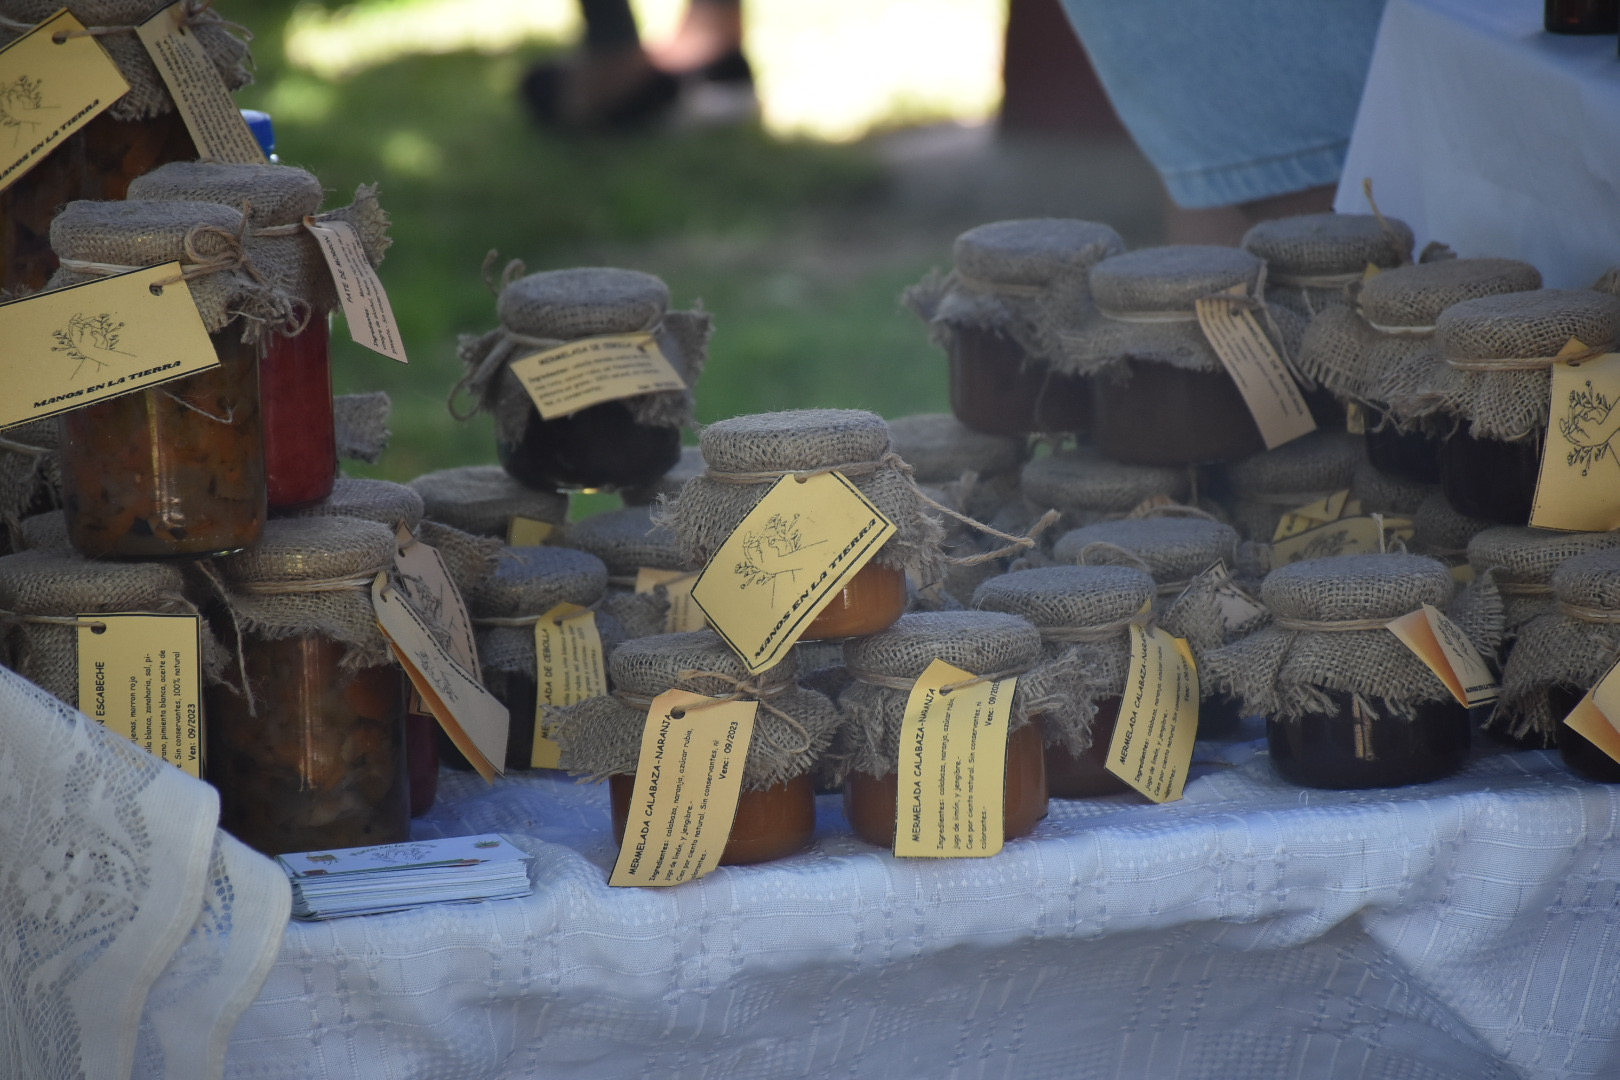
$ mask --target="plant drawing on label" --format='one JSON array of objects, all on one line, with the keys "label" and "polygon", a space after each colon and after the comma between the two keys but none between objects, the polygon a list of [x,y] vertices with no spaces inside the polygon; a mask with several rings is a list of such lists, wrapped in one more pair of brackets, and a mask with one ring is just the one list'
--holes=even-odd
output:
[{"label": "plant drawing on label", "polygon": [[51,351],[64,353],[77,364],[71,376],[76,378],[84,371],[87,364],[94,365],[96,374],[105,369],[112,355],[136,358],[134,354],[119,349],[120,333],[126,323],[113,321],[113,316],[105,312],[92,317],[78,312],[69,319],[67,328],[53,331],[53,337],[57,344],[51,346]]},{"label": "plant drawing on label", "polygon": [[1591,380],[1585,380],[1585,390],[1570,390],[1566,416],[1558,419],[1558,431],[1570,448],[1565,460],[1570,468],[1579,467],[1582,476],[1588,476],[1594,464],[1606,458],[1617,461],[1611,442],[1620,430],[1620,414],[1606,395],[1593,387]]},{"label": "plant drawing on label", "polygon": [[58,107],[45,104],[42,89],[42,80],[30,78],[26,75],[19,75],[14,81],[0,89],[0,128],[12,129],[12,149],[21,144],[25,128],[29,128],[30,138],[43,120],[30,118],[40,113]]},{"label": "plant drawing on label", "polygon": [[749,531],[744,538],[744,558],[734,568],[734,573],[744,578],[742,589],[758,585],[770,586],[773,607],[775,603],[777,579],[786,575],[791,583],[798,572],[807,568],[807,560],[803,553],[826,542],[821,540],[806,544],[798,527],[800,514],[789,519],[774,514],[759,532]]}]

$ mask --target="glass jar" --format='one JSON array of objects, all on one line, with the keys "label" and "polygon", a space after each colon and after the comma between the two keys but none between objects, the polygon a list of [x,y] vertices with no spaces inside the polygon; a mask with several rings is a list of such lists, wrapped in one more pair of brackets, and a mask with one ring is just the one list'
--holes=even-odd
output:
[{"label": "glass jar", "polygon": [[534,489],[558,489],[615,488],[645,484],[668,472],[680,459],[680,432],[679,428],[641,424],[623,402],[611,400],[556,419],[544,420],[533,408],[516,442],[497,439],[497,456],[502,467],[518,482]]},{"label": "glass jar", "polygon": [[[1042,724],[1033,719],[1007,737],[1003,808],[1004,818],[1003,839],[1010,840],[1029,835],[1048,812],[1048,784]],[[892,771],[882,778],[854,770],[847,776],[844,786],[844,811],[853,831],[865,841],[881,847],[892,848],[895,840],[898,774]]]},{"label": "glass jar", "polygon": [[1033,361],[1015,340],[999,332],[971,326],[956,327],[948,350],[951,413],[967,428],[983,434],[1002,436],[1024,435],[1033,432],[1082,434],[1090,427],[1090,382],[1080,376],[1057,373],[1047,365]]},{"label": "glass jar", "polygon": [[1092,443],[1102,455],[1122,463],[1142,465],[1187,465],[1229,460],[1263,452],[1265,443],[1237,386],[1225,371],[1195,371],[1153,361],[1131,360],[1128,379],[1099,378],[1093,387]]},{"label": "glass jar", "polygon": [[1332,710],[1291,719],[1267,717],[1267,741],[1273,766],[1283,779],[1301,786],[1330,789],[1355,789],[1402,786],[1441,779],[1459,770],[1470,753],[1471,726],[1468,710],[1450,699],[1419,704],[1411,720],[1365,711],[1360,700],[1343,691],[1323,690],[1332,704]]},{"label": "glass jar", "polygon": [[1459,430],[1440,442],[1439,463],[1440,481],[1445,498],[1457,512],[1471,518],[1495,523],[1525,525],[1529,520],[1542,461],[1543,439],[1537,436],[1522,440],[1510,441],[1472,437]]},{"label": "glass jar", "polygon": [[1367,457],[1373,467],[1390,477],[1420,484],[1436,484],[1441,482],[1441,440],[1416,430],[1401,432],[1392,423],[1378,428],[1369,426],[1364,435]]},{"label": "glass jar", "polygon": [[809,624],[798,640],[809,641],[856,637],[874,633],[891,625],[904,613],[907,603],[906,582],[904,572],[872,561],[866,564],[832,598],[828,604]]},{"label": "glass jar", "polygon": [[1059,798],[1085,798],[1124,793],[1132,790],[1126,782],[1107,770],[1106,765],[1108,751],[1119,717],[1121,702],[1119,696],[1098,700],[1096,716],[1092,723],[1092,745],[1078,756],[1062,745],[1050,745],[1045,748],[1045,768],[1050,795]]},{"label": "glass jar", "polygon": [[222,828],[266,855],[401,842],[409,838],[409,784],[406,763],[402,673],[392,664],[364,668],[351,674],[340,667],[345,646],[316,634],[271,640],[248,636],[244,651],[246,674],[257,708],[250,713],[244,700],[229,690],[214,687],[207,695],[208,780],[220,790]]},{"label": "glass jar", "polygon": [[438,722],[431,714],[414,711],[407,712],[405,737],[409,793],[409,815],[413,818],[423,815],[435,804],[439,777]]},{"label": "glass jar", "polygon": [[260,365],[261,404],[268,506],[272,511],[298,509],[320,501],[332,493],[338,471],[329,347],[330,329],[326,316],[316,313],[298,334],[269,333]]},{"label": "glass jar", "polygon": [[259,346],[242,342],[240,326],[234,323],[210,336],[221,365],[171,382],[72,410],[61,417],[63,501],[71,543],[89,557],[143,559],[218,554],[248,547],[259,537],[266,515],[265,477],[258,377]]},{"label": "glass jar", "polygon": [[1578,35],[1591,35],[1614,34],[1620,27],[1620,9],[1613,0],[1544,0],[1544,28],[1547,33]]},{"label": "glass jar", "polygon": [[[719,865],[748,865],[781,859],[796,853],[809,845],[815,830],[815,796],[811,775],[805,774],[762,790],[741,792],[726,844],[718,861]],[[622,843],[636,784],[635,774],[616,774],[608,778],[612,829],[615,841]]]},{"label": "glass jar", "polygon": [[66,139],[0,195],[0,290],[15,294],[42,291],[59,263],[50,243],[50,224],[64,204],[77,200],[124,200],[131,179],[168,162],[194,160],[196,148],[178,111],[139,121],[121,121],[104,112]]}]

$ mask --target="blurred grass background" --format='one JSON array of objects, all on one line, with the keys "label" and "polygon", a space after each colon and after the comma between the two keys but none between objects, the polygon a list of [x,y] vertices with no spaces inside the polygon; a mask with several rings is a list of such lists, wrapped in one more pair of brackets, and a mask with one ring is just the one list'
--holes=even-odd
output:
[{"label": "blurred grass background", "polygon": [[[697,391],[700,422],[748,412],[814,406],[866,408],[891,417],[946,408],[944,361],[897,299],[902,288],[948,259],[952,237],[981,218],[951,200],[922,209],[895,181],[889,131],[923,123],[981,124],[998,105],[1004,0],[819,0],[814,4],[747,3],[748,45],[762,97],[763,123],[654,132],[633,137],[563,137],[538,131],[521,111],[514,89],[528,64],[567,51],[578,30],[575,0],[368,0],[350,5],[264,0],[219,8],[255,32],[256,83],[238,94],[239,103],[274,115],[280,158],[317,174],[338,206],[362,183],[376,183],[393,223],[393,246],[381,269],[412,362],[399,366],[333,335],[337,391],[388,390],[394,401],[392,445],[376,467],[345,464],[350,473],[404,481],[432,469],[495,459],[487,417],[458,424],[444,402],[458,375],[456,335],[494,326],[494,301],[479,273],[487,251],[524,260],[529,270],[610,264],[656,273],[669,284],[677,307],[701,304],[716,316],[711,361]],[[673,27],[683,0],[637,0],[647,40]],[[1087,216],[1080,208],[1054,204],[1042,211]],[[930,184],[927,161],[910,170]]]}]

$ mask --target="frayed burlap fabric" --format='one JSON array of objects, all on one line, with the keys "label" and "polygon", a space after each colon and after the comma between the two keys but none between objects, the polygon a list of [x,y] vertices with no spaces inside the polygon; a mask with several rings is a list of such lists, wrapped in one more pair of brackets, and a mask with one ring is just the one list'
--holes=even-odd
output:
[{"label": "frayed burlap fabric", "polygon": [[750,676],[730,647],[714,632],[707,630],[642,638],[618,648],[609,662],[609,677],[616,693],[553,712],[553,735],[561,746],[563,767],[594,778],[635,773],[650,700],[673,688],[717,698],[737,696],[761,702],[743,773],[743,790],[760,791],[809,773],[826,752],[842,720],[827,697],[797,685],[794,655],[758,676]]},{"label": "frayed burlap fabric", "polygon": [[599,559],[580,551],[546,547],[510,548],[497,563],[494,572],[482,579],[464,596],[475,627],[480,665],[486,678],[494,674],[515,674],[533,679],[536,674],[535,622],[561,602],[592,608],[603,596],[607,582],[607,570]]},{"label": "frayed burlap fabric", "polygon": [[1122,696],[1130,662],[1130,624],[1156,593],[1152,578],[1144,571],[1122,566],[1056,566],[1004,574],[982,584],[972,598],[973,609],[1017,615],[1035,626],[1042,640],[1041,657],[1020,680],[1019,689],[1041,703],[1045,742],[1078,756],[1091,746],[1098,701]]},{"label": "frayed burlap fabric", "polygon": [[948,276],[935,273],[904,292],[903,303],[928,324],[932,341],[949,352],[960,329],[968,328],[990,332],[1014,341],[1031,362],[1065,374],[1075,371],[1069,344],[1095,317],[1088,274],[1099,261],[1125,251],[1122,239],[1107,225],[1071,219],[1027,219],[993,223],[976,227],[958,237],[953,248],[954,269]]},{"label": "frayed burlap fabric", "polygon": [[[5,664],[59,699],[77,707],[79,686],[78,653],[78,617],[98,613],[134,612],[198,614],[198,607],[189,597],[181,563],[108,562],[84,559],[64,547],[52,550],[29,550],[0,558],[0,632]],[[229,660],[225,651],[205,621],[200,624],[202,671],[209,681],[219,681]]]},{"label": "frayed burlap fabric", "polygon": [[487,536],[475,535],[436,521],[424,519],[416,530],[416,539],[436,549],[453,584],[464,598],[480,586],[483,580],[494,573],[502,560],[508,557],[508,550],[501,540]]},{"label": "frayed burlap fabric", "polygon": [[1564,716],[1554,712],[1551,695],[1555,688],[1584,695],[1620,658],[1620,549],[1610,548],[1578,555],[1565,561],[1551,576],[1554,610],[1535,616],[1521,626],[1505,668],[1495,723],[1518,737],[1538,733],[1550,742]]},{"label": "frayed burlap fabric", "polygon": [[608,587],[603,605],[619,619],[630,639],[665,632],[670,604],[667,589],[661,584],[639,595],[634,590],[636,578],[641,568],[697,571],[684,558],[674,535],[665,527],[653,523],[651,507],[643,506],[596,514],[572,525],[562,543],[600,559],[607,566]]},{"label": "frayed burlap fabric", "polygon": [[[169,91],[134,29],[164,5],[148,0],[0,0],[0,47],[6,46],[27,31],[21,27],[37,25],[65,6],[86,28],[100,28],[97,37],[132,88],[130,92],[108,106],[108,114],[120,121],[138,121],[173,113],[176,107]],[[229,89],[236,90],[250,83],[251,56],[245,40],[250,36],[241,28],[225,21],[206,0],[187,0],[185,24]]]},{"label": "frayed burlap fabric", "polygon": [[1436,491],[1423,499],[1413,515],[1413,537],[1409,544],[1410,551],[1456,565],[1466,558],[1468,546],[1473,537],[1491,527],[1493,523],[1468,517],[1457,512],[1440,492]]},{"label": "frayed burlap fabric", "polygon": [[664,476],[648,485],[623,489],[620,494],[625,506],[653,505],[661,500],[675,497],[688,480],[704,471],[705,467],[700,449],[696,446],[684,446],[681,451],[680,460]]},{"label": "frayed burlap fabric", "polygon": [[[839,707],[848,719],[838,745],[843,767],[880,779],[895,771],[899,737],[910,689],[878,684],[872,680],[914,682],[936,658],[977,676],[1024,675],[1041,661],[1042,642],[1039,630],[1025,618],[999,612],[966,610],[907,614],[885,631],[845,643],[845,663],[853,681],[840,697]],[[1008,733],[1022,728],[1050,704],[1036,697],[1020,678],[1013,697]]]},{"label": "frayed burlap fabric", "polygon": [[40,514],[32,515],[23,519],[18,530],[19,550],[45,549],[66,552],[73,551],[67,528],[64,511],[55,510]]},{"label": "frayed burlap fabric", "polygon": [[1620,548],[1620,532],[1583,533],[1554,531],[1521,526],[1495,525],[1476,534],[1467,544],[1467,556],[1477,578],[1465,591],[1497,597],[1503,611],[1504,635],[1511,641],[1529,620],[1558,610],[1552,584],[1554,573],[1568,560],[1590,552]]},{"label": "frayed burlap fabric", "polygon": [[914,479],[935,497],[963,513],[989,523],[1019,496],[1019,470],[1026,456],[1026,439],[982,434],[966,427],[950,414],[921,414],[888,420],[892,449],[912,467]]},{"label": "frayed burlap fabric", "polygon": [[413,479],[408,484],[423,498],[427,518],[475,535],[505,539],[513,517],[524,517],[560,526],[567,517],[568,499],[564,493],[530,489],[513,479],[498,465],[459,467],[432,472]]},{"label": "frayed burlap fabric", "polygon": [[0,432],[0,526],[4,531],[0,538],[0,552],[28,547],[21,534],[21,521],[30,514],[60,503],[60,476],[58,423],[53,418],[12,426]]},{"label": "frayed burlap fabric", "polygon": [[1410,227],[1400,220],[1368,215],[1321,213],[1286,217],[1258,223],[1246,232],[1239,246],[1267,263],[1267,303],[1288,308],[1308,318],[1327,308],[1345,304],[1345,287],[1361,280],[1368,266],[1389,269],[1412,262],[1413,235]]},{"label": "frayed burlap fabric", "polygon": [[1021,485],[1026,505],[1037,513],[1049,508],[1059,510],[1066,525],[1076,527],[1126,515],[1147,500],[1162,496],[1179,503],[1188,497],[1191,486],[1191,471],[1185,468],[1124,464],[1109,460],[1087,447],[1076,447],[1033,458],[1023,467]]},{"label": "frayed burlap fabric", "polygon": [[391,400],[385,391],[339,395],[333,397],[334,431],[337,455],[341,459],[362,461],[374,465],[387,447],[391,434],[388,423],[391,412]]},{"label": "frayed burlap fabric", "polygon": [[1073,565],[1123,565],[1141,568],[1153,575],[1160,597],[1179,595],[1191,579],[1221,559],[1230,567],[1237,562],[1238,532],[1227,524],[1194,517],[1160,517],[1101,522],[1065,533],[1054,545],[1053,558],[1058,563]]},{"label": "frayed burlap fabric", "polygon": [[1389,475],[1372,465],[1362,452],[1355,464],[1350,484],[1351,497],[1359,501],[1366,512],[1412,517],[1427,497],[1440,495],[1438,485],[1421,483]]},{"label": "frayed burlap fabric", "polygon": [[1245,538],[1270,542],[1283,515],[1289,511],[1349,488],[1356,464],[1362,455],[1361,440],[1343,433],[1319,430],[1267,451],[1219,467],[1232,497],[1225,507],[1235,527]]},{"label": "frayed burlap fabric", "polygon": [[278,515],[289,517],[344,517],[364,519],[396,528],[403,523],[410,532],[416,532],[424,518],[424,504],[420,495],[408,486],[383,480],[344,477],[336,480],[331,495],[317,503]]},{"label": "frayed burlap fabric", "polygon": [[1451,698],[1444,684],[1402,642],[1380,624],[1412,612],[1425,603],[1445,609],[1455,586],[1447,568],[1435,560],[1407,554],[1372,554],[1302,561],[1272,571],[1261,586],[1260,602],[1272,613],[1272,623],[1247,637],[1205,654],[1202,675],[1217,689],[1240,700],[1248,713],[1289,720],[1333,710],[1328,690],[1355,694],[1374,715],[1413,719],[1417,705]]}]

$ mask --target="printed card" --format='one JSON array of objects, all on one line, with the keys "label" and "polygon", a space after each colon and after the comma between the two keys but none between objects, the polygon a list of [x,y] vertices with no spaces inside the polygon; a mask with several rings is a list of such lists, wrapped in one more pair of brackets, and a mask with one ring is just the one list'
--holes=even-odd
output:
[{"label": "printed card", "polygon": [[1388,629],[1408,647],[1446,686],[1458,703],[1469,708],[1497,700],[1501,688],[1486,662],[1472,642],[1458,626],[1432,605],[1425,604],[1420,609],[1390,623]]},{"label": "printed card", "polygon": [[[1250,311],[1220,300],[1196,300],[1197,317],[1207,339],[1238,388],[1269,450],[1315,430],[1315,422],[1289,368]],[[1234,295],[1246,296],[1246,288],[1240,284],[1228,291]]]},{"label": "printed card", "polygon": [[1131,657],[1118,721],[1108,751],[1106,769],[1153,802],[1160,803],[1181,799],[1196,738],[1200,693],[1196,663],[1186,642],[1159,628],[1130,626]]},{"label": "printed card", "polygon": [[202,713],[199,617],[191,614],[100,613],[79,615],[82,623],[78,629],[79,705],[82,712],[161,759],[200,779],[205,759]]},{"label": "printed card", "polygon": [[655,392],[686,390],[686,383],[662,353],[652,333],[589,337],[524,357],[509,365],[545,420],[558,418],[602,402]]},{"label": "printed card", "polygon": [[0,51],[0,191],[12,184],[65,140],[129,91],[130,87],[116,64],[95,37],[83,34],[84,24],[63,9]]},{"label": "printed card", "polygon": [[241,114],[224,79],[187,23],[189,4],[184,0],[162,9],[137,27],[137,33],[175,102],[200,158],[235,164],[267,164],[266,157]]}]

